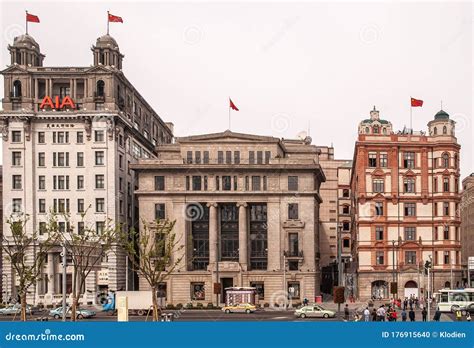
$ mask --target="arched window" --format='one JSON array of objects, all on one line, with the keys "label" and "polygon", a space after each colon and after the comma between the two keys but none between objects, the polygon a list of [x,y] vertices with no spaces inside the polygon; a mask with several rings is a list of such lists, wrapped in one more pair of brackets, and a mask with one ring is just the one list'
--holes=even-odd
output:
[{"label": "arched window", "polygon": [[446,135],[447,133],[447,127],[445,126],[443,126],[443,134]]},{"label": "arched window", "polygon": [[369,134],[369,127],[366,127],[365,130],[366,133]]},{"label": "arched window", "polygon": [[454,166],[456,170],[458,167],[458,159],[459,161],[458,155],[456,152],[454,155]]},{"label": "arched window", "polygon": [[344,214],[348,214],[350,213],[350,209],[349,205],[343,205],[342,212]]},{"label": "arched window", "polygon": [[388,134],[387,133],[387,129],[384,127],[382,130],[384,135]]},{"label": "arched window", "polygon": [[374,127],[373,125],[373,133],[375,134],[379,134],[379,128],[376,124]]},{"label": "arched window", "polygon": [[434,135],[437,135],[437,127],[434,127],[433,132]]},{"label": "arched window", "polygon": [[343,197],[349,197],[349,189],[343,189]]},{"label": "arched window", "polygon": [[104,97],[105,89],[105,84],[103,80],[99,80],[98,82],[97,80],[97,87],[96,92],[98,97]]},{"label": "arched window", "polygon": [[20,97],[22,96],[21,81],[17,80],[15,80],[13,84],[13,97]]},{"label": "arched window", "polygon": [[449,155],[448,153],[444,153],[442,156],[442,163],[444,168],[449,168]]}]

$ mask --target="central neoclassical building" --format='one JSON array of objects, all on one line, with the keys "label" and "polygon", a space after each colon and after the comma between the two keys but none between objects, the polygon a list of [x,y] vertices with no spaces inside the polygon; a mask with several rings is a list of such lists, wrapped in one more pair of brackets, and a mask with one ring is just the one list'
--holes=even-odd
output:
[{"label": "central neoclassical building", "polygon": [[[176,220],[175,231],[179,240],[185,245],[182,262],[162,286],[161,293],[165,294],[167,303],[216,303],[213,284],[221,283],[220,303],[225,299],[225,288],[235,286],[256,287],[260,304],[281,302],[287,291],[289,298],[295,303],[306,297],[311,300],[320,293],[319,208],[322,201],[319,192],[320,184],[326,180],[318,161],[319,149],[312,144],[309,137],[303,140],[283,140],[273,137],[242,134],[226,131],[221,133],[176,138],[175,143],[157,145],[157,158],[143,159],[131,166],[139,175],[139,189],[135,191],[138,199],[141,218],[148,222],[158,218]],[[149,287],[144,279],[140,279],[140,290],[145,290]]]}]

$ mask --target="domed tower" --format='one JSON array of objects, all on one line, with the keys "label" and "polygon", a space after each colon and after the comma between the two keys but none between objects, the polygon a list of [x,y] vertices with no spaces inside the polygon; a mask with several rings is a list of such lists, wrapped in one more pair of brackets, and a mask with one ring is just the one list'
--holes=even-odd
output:
[{"label": "domed tower", "polygon": [[27,67],[30,66],[42,66],[45,55],[40,52],[39,44],[35,41],[33,37],[27,34],[26,34],[15,37],[14,40],[13,45],[9,45],[8,49],[10,52],[12,65],[19,65]]},{"label": "domed tower", "polygon": [[366,119],[359,123],[359,134],[383,135],[388,135],[392,134],[392,124],[388,121],[380,118],[379,112],[374,105],[373,109],[370,113],[370,119]]},{"label": "domed tower", "polygon": [[121,70],[122,68],[122,62],[124,55],[120,53],[119,47],[116,41],[113,37],[107,34],[98,38],[95,46],[92,47],[94,58],[94,65],[100,65],[109,66]]},{"label": "domed tower", "polygon": [[429,132],[430,136],[455,136],[455,121],[449,118],[449,114],[444,111],[445,110],[440,110],[428,124]]}]

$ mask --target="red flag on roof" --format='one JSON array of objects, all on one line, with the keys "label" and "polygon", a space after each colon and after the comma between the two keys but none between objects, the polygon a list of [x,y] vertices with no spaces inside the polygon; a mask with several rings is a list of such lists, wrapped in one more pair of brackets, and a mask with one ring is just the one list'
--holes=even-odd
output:
[{"label": "red flag on roof", "polygon": [[229,97],[230,105],[229,104],[230,108],[236,111],[240,111],[239,110],[235,105]]},{"label": "red flag on roof", "polygon": [[411,98],[411,107],[422,107],[423,105],[423,100],[419,100],[414,98]]},{"label": "red flag on roof", "polygon": [[108,21],[111,22],[116,22],[123,23],[123,21],[122,17],[116,16],[109,13],[108,16]]},{"label": "red flag on roof", "polygon": [[26,14],[26,21],[29,22],[40,23],[39,17],[35,15],[27,13]]}]

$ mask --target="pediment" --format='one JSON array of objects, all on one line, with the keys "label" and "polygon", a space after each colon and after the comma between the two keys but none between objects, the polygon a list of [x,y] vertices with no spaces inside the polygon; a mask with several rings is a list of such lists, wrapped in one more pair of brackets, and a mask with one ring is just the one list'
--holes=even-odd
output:
[{"label": "pediment", "polygon": [[416,175],[410,168],[408,171],[404,173],[404,176],[416,176]]},{"label": "pediment", "polygon": [[372,172],[372,176],[384,176],[385,174],[385,172],[384,171],[380,169],[377,169]]},{"label": "pediment", "polygon": [[20,65],[14,64],[9,66],[8,67],[0,72],[2,74],[21,73],[28,73],[28,70]]},{"label": "pediment", "polygon": [[103,72],[104,73],[109,73],[114,71],[110,68],[103,65],[95,65],[97,66],[93,66],[85,70],[85,72],[90,73],[99,73]]}]

